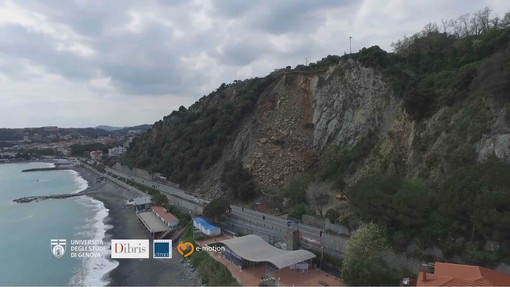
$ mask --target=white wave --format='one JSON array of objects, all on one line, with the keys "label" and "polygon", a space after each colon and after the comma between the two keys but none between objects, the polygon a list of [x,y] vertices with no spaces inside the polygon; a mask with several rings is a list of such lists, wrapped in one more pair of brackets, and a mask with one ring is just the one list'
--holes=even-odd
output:
[{"label": "white wave", "polygon": [[[108,259],[110,252],[107,247],[100,258],[84,258],[80,272],[73,277],[70,282],[70,285],[89,286],[105,286],[110,283],[110,279],[106,275],[117,267],[120,262]],[[91,236],[87,239],[102,240],[106,247],[106,231],[113,227],[105,223],[105,221],[109,213],[109,209],[106,208],[103,203],[88,196],[85,196],[77,199],[87,206],[92,208],[95,213],[93,220],[88,222],[85,226],[91,230],[85,234]]]},{"label": "white wave", "polygon": [[74,170],[69,170],[69,172],[73,175],[73,179],[78,186],[78,189],[71,193],[78,193],[88,188],[88,182],[82,177],[81,177],[79,173]]},{"label": "white wave", "polygon": [[53,163],[43,162],[49,166],[46,167],[51,168],[56,167],[54,163]]}]

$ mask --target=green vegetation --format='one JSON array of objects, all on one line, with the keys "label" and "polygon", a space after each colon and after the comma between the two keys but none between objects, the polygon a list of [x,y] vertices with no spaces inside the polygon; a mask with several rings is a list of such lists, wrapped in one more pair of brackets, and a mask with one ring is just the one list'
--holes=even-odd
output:
[{"label": "green vegetation", "polygon": [[211,201],[204,207],[203,214],[204,218],[217,222],[219,222],[221,218],[222,215],[230,209],[230,201],[228,198],[224,197],[220,197]]},{"label": "green vegetation", "polygon": [[341,214],[337,209],[331,208],[326,211],[325,216],[332,224],[337,223],[338,220],[341,215]]},{"label": "green vegetation", "polygon": [[161,194],[160,191],[154,188],[137,182],[132,180],[122,178],[128,184],[144,192],[149,194],[149,195],[153,196]]},{"label": "green vegetation", "polygon": [[306,191],[308,186],[312,179],[308,174],[304,173],[302,174],[298,174],[291,178],[284,191],[284,195],[291,200],[291,204],[295,205],[299,205],[305,203],[307,199],[306,195]]},{"label": "green vegetation", "polygon": [[245,117],[251,113],[256,102],[265,89],[274,82],[272,75],[264,78],[257,78],[228,85],[222,84],[218,89],[207,96],[202,98],[188,109],[181,107],[154,125],[151,131],[134,140],[126,155],[122,160],[125,164],[160,172],[171,180],[185,185],[196,182],[201,176],[201,172],[216,163],[220,158],[227,143],[234,139],[237,129]]},{"label": "green vegetation", "polygon": [[326,204],[330,202],[333,197],[331,194],[331,186],[327,183],[310,183],[307,189],[307,193],[308,201],[313,208],[318,212],[320,217],[322,218],[324,214],[323,210]]},{"label": "green vegetation", "polygon": [[[111,176],[120,180],[150,195],[151,195],[151,200],[154,204],[162,206],[168,206],[168,200],[167,196],[162,193],[157,189],[150,186],[145,185],[132,180],[117,176],[117,175],[110,173]],[[104,165],[102,168],[104,173]]]},{"label": "green vegetation", "polygon": [[159,192],[152,195],[151,200],[155,205],[163,206],[167,204],[168,204],[168,200],[167,196]]},{"label": "green vegetation", "polygon": [[361,226],[353,235],[348,244],[342,264],[342,272],[343,278],[348,285],[360,285],[364,286],[377,285],[382,285],[393,286],[398,284],[400,278],[396,278],[395,274],[387,265],[384,260],[384,252],[389,250],[385,233],[382,228],[373,223],[369,223]]},{"label": "green vegetation", "polygon": [[308,214],[308,215],[312,215],[313,213],[313,209],[312,209],[307,205],[305,203],[301,203],[293,208],[288,214],[288,218],[297,219],[301,220],[303,215]]},{"label": "green vegetation", "polygon": [[224,188],[231,194],[233,200],[237,200],[246,201],[253,199],[256,195],[256,185],[255,181],[253,177],[248,170],[244,169],[240,160],[233,160],[225,163],[221,179],[224,184]]},{"label": "green vegetation", "polygon": [[[482,264],[492,264],[505,257],[509,256],[508,251],[510,239],[510,184],[510,165],[494,159],[488,161],[459,168],[452,172],[436,190],[431,190],[423,182],[396,177],[378,175],[365,178],[348,188],[348,194],[351,206],[363,219],[373,221],[381,225],[387,226],[391,232],[393,246],[405,246],[411,238],[416,237],[426,244],[434,244],[441,247],[448,257],[462,251],[473,263]],[[502,246],[493,252],[477,253],[464,251],[482,249],[485,240],[494,240]],[[455,243],[454,239],[459,236],[465,237],[467,242]]]},{"label": "green vegetation", "polygon": [[483,163],[475,165],[463,167],[451,173],[440,188],[443,194],[444,204],[440,205],[438,209],[444,216],[451,219],[454,223],[455,229],[464,234],[481,238],[489,238],[503,243],[504,249],[510,248],[510,176],[510,165],[494,159],[490,159]]},{"label": "green vegetation", "polygon": [[[301,64],[296,66],[295,71],[306,72],[315,72],[326,69],[327,68],[334,64],[337,64],[342,58],[342,57],[335,55],[328,55],[328,56],[315,63],[311,63],[307,66]],[[289,68],[288,71],[291,67],[287,67]]]},{"label": "green vegetation", "polygon": [[[377,67],[386,75],[396,91],[403,99],[406,110],[413,118],[420,120],[428,117],[444,104],[450,106],[459,101],[465,99],[471,86],[476,82],[475,78],[482,79],[487,84],[483,91],[488,94],[501,95],[508,90],[509,84],[507,80],[510,75],[510,69],[504,59],[508,59],[509,55],[508,45],[510,41],[510,13],[506,14],[504,18],[490,18],[490,9],[485,8],[468,19],[468,16],[462,16],[458,19],[443,22],[442,32],[436,24],[427,24],[423,31],[393,44],[396,53],[387,53],[376,46],[362,49],[359,53],[351,56],[368,66]],[[496,57],[501,59],[495,61],[491,58]],[[481,65],[487,66],[481,70]]]},{"label": "green vegetation", "polygon": [[91,144],[75,144],[71,145],[71,154],[74,156],[84,156],[88,157],[88,153],[91,151],[101,150],[104,154],[108,154],[108,148],[112,148],[109,146],[99,143],[93,143]]},{"label": "green vegetation", "polygon": [[[205,252],[193,252],[189,257],[192,264],[198,271],[202,279],[202,284],[210,286],[239,286],[239,284],[235,278],[231,274],[227,267],[215,260],[208,254]],[[197,243],[193,240],[192,233],[192,225],[188,226],[185,234],[182,240],[192,242],[196,245]]]},{"label": "green vegetation", "polygon": [[165,207],[167,210],[167,211],[176,216],[179,220],[179,224],[178,226],[182,228],[183,227],[187,226],[190,221],[191,221],[191,217],[190,214],[183,212],[174,206],[167,204],[166,203]]},{"label": "green vegetation", "polygon": [[412,181],[396,177],[391,177],[380,175],[365,178],[348,188],[347,193],[350,203],[361,216],[363,219],[372,220],[380,224],[387,224],[390,228],[395,230],[408,229],[418,229],[422,228],[432,208],[431,200],[432,194],[426,185],[418,181]]}]

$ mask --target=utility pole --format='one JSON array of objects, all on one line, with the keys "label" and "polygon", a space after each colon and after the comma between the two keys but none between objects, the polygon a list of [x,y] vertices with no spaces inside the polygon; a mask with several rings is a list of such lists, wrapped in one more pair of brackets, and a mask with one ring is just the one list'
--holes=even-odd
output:
[{"label": "utility pole", "polygon": [[352,48],[351,44],[352,36],[350,36],[349,39],[350,50],[350,54],[352,54]]}]

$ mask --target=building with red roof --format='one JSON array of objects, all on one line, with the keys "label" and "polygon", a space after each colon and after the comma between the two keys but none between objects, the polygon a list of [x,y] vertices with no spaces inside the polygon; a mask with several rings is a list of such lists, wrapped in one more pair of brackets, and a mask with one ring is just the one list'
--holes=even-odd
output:
[{"label": "building with red roof", "polygon": [[160,206],[153,206],[152,209],[153,213],[161,220],[162,220],[164,224],[172,229],[176,229],[179,222],[179,221],[176,216],[168,212],[167,212],[165,208]]},{"label": "building with red roof", "polygon": [[510,274],[506,274],[498,271],[483,267],[477,266],[457,264],[449,263],[435,262],[434,273],[420,272],[416,281],[416,286],[510,286]]}]

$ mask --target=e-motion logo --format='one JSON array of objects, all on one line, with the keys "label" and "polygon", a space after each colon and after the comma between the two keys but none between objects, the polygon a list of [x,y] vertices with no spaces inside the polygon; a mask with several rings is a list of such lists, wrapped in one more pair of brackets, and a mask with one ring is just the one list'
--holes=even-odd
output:
[{"label": "e-motion logo", "polygon": [[226,248],[223,246],[213,246],[209,245],[201,246],[195,246],[193,243],[189,242],[183,242],[178,244],[177,249],[177,250],[182,256],[187,257],[191,255],[194,251],[218,252],[222,253],[226,251]]},{"label": "e-motion logo", "polygon": [[132,258],[143,259],[149,259],[149,240],[144,240],[122,239],[111,239],[111,259],[128,259]]}]

